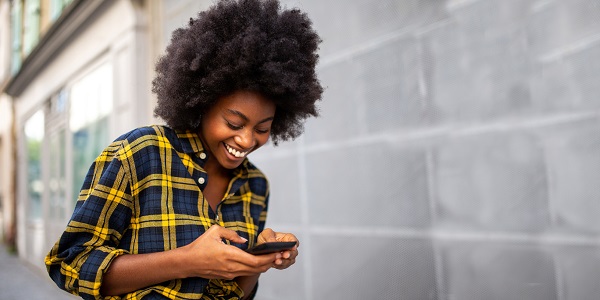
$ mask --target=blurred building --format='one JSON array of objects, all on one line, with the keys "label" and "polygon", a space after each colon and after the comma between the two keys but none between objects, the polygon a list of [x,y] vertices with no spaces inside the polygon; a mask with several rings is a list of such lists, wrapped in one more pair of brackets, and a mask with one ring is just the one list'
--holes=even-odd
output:
[{"label": "blurred building", "polygon": [[0,81],[3,92],[0,99],[0,127],[1,183],[0,187],[2,231],[6,241],[17,248],[20,256],[38,267],[43,267],[43,257],[64,229],[72,210],[84,176],[92,161],[111,140],[136,126],[154,123],[152,111],[154,99],[150,91],[154,62],[168,40],[170,32],[210,3],[193,1],[59,0],[1,0],[0,5]]},{"label": "blurred building", "polygon": [[[284,272],[270,271],[261,277],[260,299],[517,299],[564,300],[595,299],[600,292],[600,217],[600,114],[600,2],[593,0],[456,0],[434,1],[410,0],[287,0],[282,3],[307,10],[323,40],[319,74],[326,88],[319,118],[307,121],[305,134],[295,141],[262,149],[250,158],[269,176],[272,188],[269,227],[295,233],[301,241],[299,263]],[[132,127],[161,121],[153,119],[154,96],[150,92],[154,63],[168,42],[171,32],[214,1],[169,0],[0,0],[0,217],[3,239],[14,242],[21,257],[41,268],[43,256],[65,227],[88,165],[108,142]]]}]

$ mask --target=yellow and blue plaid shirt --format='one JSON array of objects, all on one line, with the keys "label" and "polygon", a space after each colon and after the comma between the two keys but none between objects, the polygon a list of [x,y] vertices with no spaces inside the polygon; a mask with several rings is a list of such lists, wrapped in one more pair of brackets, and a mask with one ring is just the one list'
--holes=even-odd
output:
[{"label": "yellow and blue plaid shirt", "polygon": [[[100,294],[101,281],[112,260],[120,255],[165,251],[189,244],[215,224],[234,230],[241,236],[248,239],[248,244],[233,244],[241,248],[253,246],[259,233],[264,229],[269,191],[266,176],[246,159],[235,171],[222,201],[214,212],[204,199],[202,191],[209,180],[203,167],[207,159],[199,136],[192,132],[179,132],[163,126],[140,127],[120,137],[108,146],[93,163],[85,179],[73,214],[65,231],[46,257],[45,261],[50,276],[58,286],[85,299],[104,299]],[[182,280],[174,280],[150,287],[119,297],[105,297],[111,299],[239,299],[244,293],[234,281],[197,278],[187,278]]]}]

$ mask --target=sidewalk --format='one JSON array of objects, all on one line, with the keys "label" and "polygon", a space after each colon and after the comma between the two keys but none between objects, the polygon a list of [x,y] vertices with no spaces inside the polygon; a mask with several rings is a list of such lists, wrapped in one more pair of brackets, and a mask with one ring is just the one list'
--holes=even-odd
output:
[{"label": "sidewalk", "polygon": [[38,300],[72,300],[77,298],[61,290],[54,284],[43,270],[38,270],[19,259],[16,255],[9,253],[4,245],[0,243],[0,300],[19,300],[23,299]]}]

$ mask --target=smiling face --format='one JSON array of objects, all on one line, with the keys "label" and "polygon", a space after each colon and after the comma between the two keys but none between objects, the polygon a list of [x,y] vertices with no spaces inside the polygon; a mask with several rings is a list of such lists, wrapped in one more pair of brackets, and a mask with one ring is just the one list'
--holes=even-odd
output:
[{"label": "smiling face", "polygon": [[248,154],[259,148],[268,141],[272,122],[275,114],[276,106],[272,101],[255,92],[245,91],[239,91],[219,99],[203,116],[200,135],[206,149],[209,153],[209,163],[217,162],[223,169],[233,169],[239,166]]}]

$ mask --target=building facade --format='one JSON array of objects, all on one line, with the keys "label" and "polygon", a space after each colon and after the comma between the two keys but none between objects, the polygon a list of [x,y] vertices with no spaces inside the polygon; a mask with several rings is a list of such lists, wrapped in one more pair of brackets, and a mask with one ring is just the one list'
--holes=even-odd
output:
[{"label": "building facade", "polygon": [[2,72],[0,77],[3,93],[0,99],[1,127],[2,183],[0,190],[2,197],[2,233],[6,240],[17,248],[21,257],[35,265],[42,267],[42,258],[64,228],[72,211],[83,177],[92,161],[111,140],[134,127],[158,122],[152,115],[154,99],[150,92],[154,61],[164,47],[172,30],[184,24],[185,19],[209,4],[192,1],[137,1],[16,0],[1,2],[2,30],[2,45],[11,45],[0,52]]},{"label": "building facade", "polygon": [[14,182],[15,208],[13,217],[16,227],[16,246],[21,257],[39,267],[43,267],[43,257],[64,227],[73,209],[78,187],[91,161],[113,136],[125,127],[148,122],[151,110],[148,89],[148,46],[147,15],[142,2],[130,1],[62,1],[61,11],[53,14],[51,9],[56,1],[11,1],[11,28],[13,29],[9,79],[4,90],[11,99],[14,120],[11,125],[14,132],[13,149],[16,153]]},{"label": "building facade", "polygon": [[[326,89],[320,108],[321,118],[308,120],[304,136],[276,147],[266,146],[250,158],[269,176],[272,189],[268,227],[295,233],[302,240],[297,265],[283,272],[271,271],[262,276],[258,299],[554,299],[558,300],[595,299],[600,290],[597,280],[600,275],[600,193],[595,185],[600,179],[600,2],[591,0],[456,0],[434,1],[406,0],[286,0],[281,3],[307,10],[323,40],[318,73]],[[13,242],[21,258],[42,269],[44,255],[65,227],[86,169],[105,144],[135,126],[161,122],[153,118],[154,95],[150,93],[154,64],[168,42],[171,32],[214,1],[176,0],[0,0],[0,219],[4,241]]]}]

